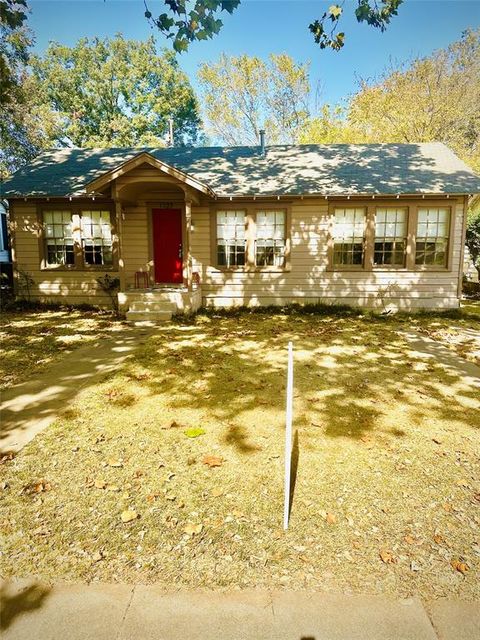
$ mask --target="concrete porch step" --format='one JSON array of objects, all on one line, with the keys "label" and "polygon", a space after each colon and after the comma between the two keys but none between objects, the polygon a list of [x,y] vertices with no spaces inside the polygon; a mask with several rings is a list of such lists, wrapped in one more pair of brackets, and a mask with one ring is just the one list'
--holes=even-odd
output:
[{"label": "concrete porch step", "polygon": [[173,314],[171,310],[163,311],[147,311],[149,310],[139,311],[130,310],[126,312],[126,317],[127,321],[136,323],[141,322],[148,322],[155,323],[167,322],[171,320]]},{"label": "concrete porch step", "polygon": [[169,312],[173,313],[176,311],[177,307],[175,303],[168,300],[142,300],[134,300],[130,305],[129,310],[136,312]]}]

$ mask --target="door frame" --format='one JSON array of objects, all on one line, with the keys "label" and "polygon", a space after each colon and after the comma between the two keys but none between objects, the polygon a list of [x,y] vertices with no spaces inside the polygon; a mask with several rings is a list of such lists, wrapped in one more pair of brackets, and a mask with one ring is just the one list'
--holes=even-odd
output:
[{"label": "door frame", "polygon": [[149,254],[148,258],[149,276],[149,281],[151,286],[158,284],[168,284],[171,286],[181,286],[180,283],[159,283],[155,282],[155,274],[154,261],[155,257],[154,249],[153,226],[153,209],[173,209],[180,210],[181,218],[181,231],[182,253],[182,285],[187,286],[185,275],[186,271],[186,258],[188,254],[186,243],[187,234],[186,229],[186,221],[185,204],[184,200],[180,201],[169,201],[147,202],[147,208],[148,212],[147,217],[148,248]]}]

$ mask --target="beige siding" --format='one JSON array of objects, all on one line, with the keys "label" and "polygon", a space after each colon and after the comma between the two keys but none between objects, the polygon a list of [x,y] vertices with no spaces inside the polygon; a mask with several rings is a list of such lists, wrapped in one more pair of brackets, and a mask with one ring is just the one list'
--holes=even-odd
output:
[{"label": "beige siding", "polygon": [[[82,271],[74,270],[70,271],[50,269],[41,269],[41,261],[39,241],[39,229],[36,204],[18,201],[14,203],[12,209],[13,249],[15,268],[27,272],[35,280],[31,291],[32,297],[45,302],[59,302],[67,304],[88,304],[109,307],[110,303],[108,298],[98,286],[95,279],[104,275],[104,271]],[[108,271],[110,275],[117,276],[117,272]]]},{"label": "beige siding", "polygon": [[148,210],[146,204],[136,206],[126,207],[124,213],[124,218],[122,221],[122,229],[123,241],[122,245],[123,257],[125,265],[125,275],[127,288],[135,286],[135,272],[138,271],[150,272],[152,264],[150,257],[151,250],[149,237],[150,233],[149,216]]},{"label": "beige siding", "polygon": [[[191,237],[192,270],[200,274],[204,304],[236,305],[281,304],[304,301],[349,304],[372,307],[414,308],[450,308],[458,306],[458,281],[460,265],[464,208],[461,199],[454,212],[450,270],[441,271],[365,271],[351,272],[329,271],[327,247],[329,219],[328,209],[324,199],[316,201],[298,200],[291,205],[291,269],[287,271],[221,271],[212,265],[212,245],[216,239],[210,237],[211,217],[215,213],[207,206],[192,206],[192,220],[194,227]],[[108,301],[94,280],[105,272],[41,270],[36,205],[20,201],[13,204],[15,258],[19,268],[29,272],[35,280],[34,295],[43,300],[54,300],[75,303],[84,302],[107,305]],[[127,289],[133,287],[135,271],[152,271],[150,212],[149,200],[138,200],[135,205],[124,206],[121,224],[123,237],[122,247]],[[146,178],[142,171],[138,170],[138,177]]]},{"label": "beige siding", "polygon": [[222,271],[211,265],[209,235],[210,223],[208,210],[194,209],[195,232],[192,237],[192,250],[194,267],[201,275],[204,304],[221,306],[282,304],[290,302],[322,302],[334,304],[347,304],[380,308],[450,308],[458,306],[458,281],[463,213],[463,204],[458,204],[454,213],[453,249],[451,259],[451,271],[428,271],[385,270],[365,271],[328,271],[328,259],[327,246],[329,222],[328,208],[323,199],[316,202],[298,201],[292,204],[291,253],[291,271],[261,272]]}]

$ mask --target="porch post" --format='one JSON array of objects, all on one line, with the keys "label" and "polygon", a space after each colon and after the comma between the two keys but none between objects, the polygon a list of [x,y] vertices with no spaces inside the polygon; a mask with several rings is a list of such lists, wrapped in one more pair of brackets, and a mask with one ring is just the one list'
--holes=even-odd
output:
[{"label": "porch post", "polygon": [[190,243],[191,245],[191,201],[186,199],[185,204],[185,237],[184,258],[184,278],[188,291],[192,292],[192,260]]},{"label": "porch post", "polygon": [[118,260],[118,266],[120,285],[120,292],[125,294],[126,288],[125,264],[123,257],[123,239],[122,216],[122,206],[120,201],[115,200],[116,227],[117,231]]}]

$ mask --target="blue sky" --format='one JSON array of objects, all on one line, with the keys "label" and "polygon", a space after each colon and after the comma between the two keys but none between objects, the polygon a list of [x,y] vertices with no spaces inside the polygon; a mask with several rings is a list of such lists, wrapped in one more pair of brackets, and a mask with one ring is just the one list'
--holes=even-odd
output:
[{"label": "blue sky", "polygon": [[[293,0],[243,0],[232,16],[225,14],[223,30],[214,40],[192,44],[187,53],[179,56],[180,65],[186,71],[195,87],[197,67],[201,62],[216,60],[221,52],[236,55],[245,53],[265,58],[271,53],[286,52],[299,61],[310,61],[312,86],[320,88],[320,101],[334,103],[355,90],[357,78],[370,78],[378,75],[390,59],[403,60],[419,55],[426,55],[458,39],[465,28],[480,26],[480,0],[405,0],[385,34],[356,21],[353,14],[354,1],[346,0],[343,27],[347,35],[346,45],[341,52],[322,51],[315,45],[307,26],[333,2]],[[31,13],[29,23],[36,36],[36,50],[41,53],[51,39],[71,46],[82,36],[106,36],[121,32],[128,38],[142,39],[154,33],[160,47],[170,45],[158,32],[152,31],[143,15],[143,0],[30,0]],[[149,6],[154,14],[161,12],[163,4],[160,0],[149,0]]]}]

